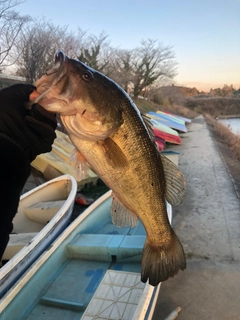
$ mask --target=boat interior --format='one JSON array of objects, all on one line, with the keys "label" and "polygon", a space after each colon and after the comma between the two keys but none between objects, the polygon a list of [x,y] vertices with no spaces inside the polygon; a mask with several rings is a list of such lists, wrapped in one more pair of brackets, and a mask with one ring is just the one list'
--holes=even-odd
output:
[{"label": "boat interior", "polygon": [[[3,264],[4,264],[12,258],[38,234],[60,210],[69,195],[70,186],[66,184],[66,180],[60,180],[48,185],[44,188],[40,189],[35,192],[30,192],[22,197],[20,201],[18,211],[13,220],[13,230],[10,236],[9,241],[2,258]],[[44,202],[40,200],[44,198]]]},{"label": "boat interior", "polygon": [[87,215],[79,224],[78,217],[65,231],[63,241],[59,236],[47,253],[42,255],[34,264],[30,270],[31,277],[25,276],[25,284],[21,286],[21,294],[16,294],[11,304],[5,307],[6,317],[10,309],[18,314],[18,319],[55,319],[132,319],[144,290],[152,293],[155,288],[147,284],[148,288],[140,279],[142,249],[145,241],[145,231],[141,222],[134,228],[118,228],[112,224],[110,211],[111,197],[99,204],[92,213]]}]

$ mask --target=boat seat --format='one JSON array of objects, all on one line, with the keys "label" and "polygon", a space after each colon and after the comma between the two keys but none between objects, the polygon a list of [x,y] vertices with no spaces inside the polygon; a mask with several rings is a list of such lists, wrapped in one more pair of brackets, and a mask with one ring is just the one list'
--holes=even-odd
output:
[{"label": "boat seat", "polygon": [[68,257],[73,258],[88,260],[111,261],[115,257],[117,261],[121,260],[136,261],[141,261],[142,250],[145,242],[146,236],[105,234],[79,234],[68,247]]},{"label": "boat seat", "polygon": [[28,233],[14,234],[10,234],[10,236],[8,244],[3,255],[2,260],[9,260],[14,256],[26,245],[38,234],[34,232],[32,233]]},{"label": "boat seat", "polygon": [[34,221],[45,225],[53,218],[63,205],[65,201],[66,200],[60,200],[56,201],[43,201],[26,208],[24,208],[24,212],[28,218]]},{"label": "boat seat", "polygon": [[81,320],[96,319],[110,319],[114,320],[123,319],[139,319],[136,314],[138,306],[141,298],[144,294],[145,284],[141,282],[141,277],[139,273],[112,270],[108,270],[104,276],[95,293],[93,297],[90,301],[81,319]]},{"label": "boat seat", "polygon": [[53,307],[58,308],[73,310],[79,311],[83,311],[87,308],[86,307],[84,304],[67,300],[60,299],[56,299],[45,296],[44,296],[40,299],[40,303],[44,305]]}]

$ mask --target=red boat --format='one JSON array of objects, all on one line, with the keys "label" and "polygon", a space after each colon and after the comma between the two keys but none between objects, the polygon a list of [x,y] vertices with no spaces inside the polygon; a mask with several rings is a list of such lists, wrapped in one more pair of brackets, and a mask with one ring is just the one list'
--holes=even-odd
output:
[{"label": "red boat", "polygon": [[166,133],[154,127],[152,127],[154,132],[155,137],[157,137],[166,141],[167,142],[175,144],[181,144],[181,138],[178,136],[173,135],[168,133]]},{"label": "red boat", "polygon": [[164,147],[165,147],[166,141],[163,139],[159,137],[155,136],[155,142],[157,143],[159,151],[163,151]]}]

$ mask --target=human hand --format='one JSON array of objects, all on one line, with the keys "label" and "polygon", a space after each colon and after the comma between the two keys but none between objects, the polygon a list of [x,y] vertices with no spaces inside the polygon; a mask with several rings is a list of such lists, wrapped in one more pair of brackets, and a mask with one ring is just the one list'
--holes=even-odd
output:
[{"label": "human hand", "polygon": [[1,89],[0,92],[0,97],[1,113],[9,113],[19,115],[24,113],[25,111],[25,103],[28,102],[31,95],[36,90],[35,86],[28,84],[17,84]]}]

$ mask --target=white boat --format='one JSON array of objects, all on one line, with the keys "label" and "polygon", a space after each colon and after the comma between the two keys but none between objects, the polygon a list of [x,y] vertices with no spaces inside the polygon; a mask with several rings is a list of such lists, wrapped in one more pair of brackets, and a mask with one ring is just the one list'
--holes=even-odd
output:
[{"label": "white boat", "polygon": [[56,129],[56,134],[57,136],[53,143],[51,152],[45,153],[39,155],[31,162],[31,166],[37,170],[43,173],[44,177],[48,180],[64,174],[69,174],[75,178],[77,182],[78,190],[80,190],[87,184],[91,184],[96,185],[99,178],[90,168],[87,171],[80,181],[78,181],[77,172],[75,165],[75,161],[71,161],[73,151],[75,148],[70,139],[67,135],[60,131]]},{"label": "white boat", "polygon": [[5,265],[0,268],[0,298],[9,291],[11,287],[26,270],[57,237],[68,225],[71,217],[77,190],[77,184],[75,179],[69,175],[62,175],[62,176],[44,183],[21,196],[17,213],[13,221],[14,229],[2,258],[3,261],[8,261]]},{"label": "white boat", "polygon": [[[134,228],[118,228],[112,224],[110,211],[112,196],[110,190],[90,206],[77,218],[68,227],[54,242],[32,265],[28,270],[15,284],[11,289],[0,301],[0,319],[32,319],[36,320],[77,319],[85,320],[90,319],[133,319],[138,320],[151,319],[161,284],[155,287],[141,282],[140,276],[142,251],[146,236],[145,230],[141,222]],[[171,222],[172,216],[172,209],[168,203],[168,214]]]}]

